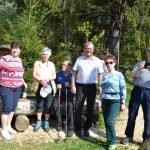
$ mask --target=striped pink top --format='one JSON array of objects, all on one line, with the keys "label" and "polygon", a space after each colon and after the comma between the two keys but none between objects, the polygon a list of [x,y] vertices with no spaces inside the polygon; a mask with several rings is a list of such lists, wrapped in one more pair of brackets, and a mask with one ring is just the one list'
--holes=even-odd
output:
[{"label": "striped pink top", "polygon": [[23,79],[24,69],[23,67],[21,58],[15,58],[10,55],[6,55],[6,56],[1,57],[0,62],[0,85],[7,87],[19,87],[23,85]]}]

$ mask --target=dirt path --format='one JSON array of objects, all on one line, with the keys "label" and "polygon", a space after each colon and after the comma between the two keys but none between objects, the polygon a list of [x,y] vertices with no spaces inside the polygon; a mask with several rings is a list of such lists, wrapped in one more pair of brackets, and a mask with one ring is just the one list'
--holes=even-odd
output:
[{"label": "dirt path", "polygon": [[[125,136],[124,134],[127,123],[128,115],[128,109],[125,109],[125,111],[121,113],[120,114],[117,120],[116,127],[117,136],[120,137],[125,137]],[[138,115],[136,121],[136,123],[134,135],[134,140],[138,142],[142,142],[142,135],[144,123],[143,119],[143,115],[141,107],[140,107]]]}]

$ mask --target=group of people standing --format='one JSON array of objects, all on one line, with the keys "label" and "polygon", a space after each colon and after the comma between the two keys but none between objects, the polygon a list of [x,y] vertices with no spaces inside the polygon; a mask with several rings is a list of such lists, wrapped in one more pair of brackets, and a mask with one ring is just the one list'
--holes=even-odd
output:
[{"label": "group of people standing", "polygon": [[[65,60],[62,64],[62,70],[56,73],[55,64],[49,60],[52,50],[46,47],[41,50],[41,60],[34,63],[33,70],[33,76],[35,83],[37,107],[36,105],[37,120],[34,127],[34,131],[37,132],[42,126],[45,132],[48,132],[50,128],[49,121],[51,107],[53,104],[58,120],[58,131],[62,131],[62,121],[60,105],[66,103],[67,115],[66,121],[67,125],[67,129],[66,133],[68,137],[72,136],[74,131],[77,136],[82,137],[89,137],[90,135],[89,130],[92,124],[93,118],[94,106],[96,98],[97,90],[102,101],[102,108],[105,125],[108,148],[110,150],[116,149],[116,145],[115,118],[119,112],[125,110],[126,88],[125,80],[122,73],[115,70],[116,60],[113,55],[109,54],[105,56],[103,61],[93,55],[94,51],[94,44],[91,42],[86,42],[83,46],[83,54],[77,58],[72,69],[70,60]],[[18,133],[11,127],[11,121],[21,93],[21,89],[22,85],[27,86],[23,78],[24,71],[20,57],[19,59],[20,49],[20,44],[14,41],[11,45],[11,55],[3,56],[0,60],[0,93],[3,105],[1,117],[1,123],[2,127],[1,131],[1,135],[5,140],[9,140],[13,137],[10,135]],[[129,106],[129,117],[126,131],[125,132],[128,138],[122,139],[122,143],[132,142],[133,138],[133,132],[139,105],[142,104],[144,115],[144,127],[143,140],[144,140],[150,137],[150,120],[149,116],[150,94],[150,73],[150,50],[147,51],[148,59],[143,65],[140,65],[132,71],[132,75],[135,79],[135,85],[131,94],[131,98]],[[86,101],[86,120],[82,127],[82,114],[85,101]],[[42,115],[44,112],[44,122],[42,122]],[[72,101],[75,94],[75,105]]]}]

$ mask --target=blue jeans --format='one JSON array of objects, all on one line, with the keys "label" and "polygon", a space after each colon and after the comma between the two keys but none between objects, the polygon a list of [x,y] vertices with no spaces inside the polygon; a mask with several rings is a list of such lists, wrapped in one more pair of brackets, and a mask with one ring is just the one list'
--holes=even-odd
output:
[{"label": "blue jeans", "polygon": [[135,124],[136,118],[138,114],[138,112],[140,105],[141,104],[143,112],[144,120],[144,125],[143,140],[147,138],[150,138],[150,89],[146,89],[136,86],[135,85],[131,93],[131,96],[129,104],[129,108],[128,119],[127,126],[125,132],[126,136],[129,137],[133,137],[134,133]]},{"label": "blue jeans", "polygon": [[103,114],[105,125],[106,130],[107,142],[110,144],[115,144],[116,142],[116,135],[114,121],[115,123],[115,118],[119,112],[120,110],[120,100],[115,100],[103,99],[102,102],[102,106]]},{"label": "blue jeans", "polygon": [[2,110],[2,114],[8,115],[10,112],[14,112],[17,106],[19,98],[20,98],[21,94],[22,87],[13,88],[0,86],[0,94],[2,101],[2,106],[3,104]]}]

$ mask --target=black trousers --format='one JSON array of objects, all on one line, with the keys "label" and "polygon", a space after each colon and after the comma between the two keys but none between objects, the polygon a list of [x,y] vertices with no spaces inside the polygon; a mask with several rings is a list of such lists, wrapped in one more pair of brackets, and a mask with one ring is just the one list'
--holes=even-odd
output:
[{"label": "black trousers", "polygon": [[53,97],[52,93],[50,93],[46,96],[48,97],[42,98],[44,97],[40,96],[40,90],[42,87],[42,86],[40,83],[36,92],[36,100],[37,104],[36,107],[36,112],[40,113],[43,112],[47,114],[50,114],[50,109],[53,101]]},{"label": "black trousers", "polygon": [[76,131],[81,131],[81,129],[82,113],[85,100],[86,100],[87,104],[87,105],[86,112],[87,110],[86,116],[86,120],[84,124],[84,130],[89,130],[90,126],[91,128],[93,118],[93,114],[95,101],[96,95],[96,84],[81,84],[77,83],[76,86],[77,91],[76,93],[75,110],[75,127]]},{"label": "black trousers", "polygon": [[[58,126],[61,127],[62,127],[62,118],[61,114],[62,116],[61,111],[62,113],[64,109],[66,112],[66,93],[61,93],[60,100],[60,107],[59,109],[58,100],[58,96],[57,94],[55,98],[54,96],[54,103],[53,101],[54,108],[58,121]],[[73,130],[74,126],[73,110],[73,95],[70,91],[68,94],[67,92],[67,125],[69,130]]]},{"label": "black trousers", "polygon": [[131,93],[131,96],[129,104],[129,108],[128,119],[127,126],[125,132],[126,136],[129,137],[133,137],[134,133],[135,124],[136,118],[138,114],[138,112],[140,105],[141,104],[143,112],[144,120],[144,125],[143,140],[147,139],[145,138],[150,138],[150,89],[143,88],[136,86],[135,85]]}]

